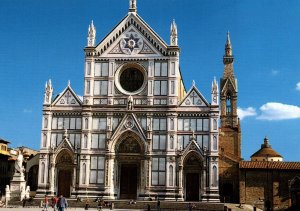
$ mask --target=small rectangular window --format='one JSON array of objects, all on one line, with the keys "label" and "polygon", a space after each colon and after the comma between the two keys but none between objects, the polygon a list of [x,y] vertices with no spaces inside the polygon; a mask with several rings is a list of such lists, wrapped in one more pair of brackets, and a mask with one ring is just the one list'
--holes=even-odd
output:
[{"label": "small rectangular window", "polygon": [[54,117],[52,119],[52,129],[57,129],[57,119],[58,118]]},{"label": "small rectangular window", "polygon": [[87,80],[86,83],[86,93],[89,94],[90,94],[90,80]]},{"label": "small rectangular window", "polygon": [[154,76],[162,76],[164,77],[168,75],[168,66],[167,62],[155,62],[155,67]]},{"label": "small rectangular window", "polygon": [[175,82],[173,81],[171,81],[171,94],[175,94]]},{"label": "small rectangular window", "polygon": [[93,118],[93,122],[92,129],[95,130],[106,130],[107,120],[105,117],[100,118],[96,117]]},{"label": "small rectangular window", "polygon": [[165,80],[161,80],[163,81],[157,80],[155,81],[154,82],[154,95],[167,95],[167,94],[168,86],[167,88],[168,82]]},{"label": "small rectangular window", "polygon": [[171,74],[174,75],[175,75],[175,62],[172,62],[171,65]]},{"label": "small rectangular window", "polygon": [[166,135],[153,135],[153,142],[152,146],[153,150],[163,150],[163,152],[166,148]]},{"label": "small rectangular window", "polygon": [[165,178],[166,172],[165,167],[166,163],[165,158],[153,158],[152,161],[152,185],[165,185]]},{"label": "small rectangular window", "polygon": [[209,131],[209,119],[203,119],[203,131]]},{"label": "small rectangular window", "polygon": [[81,126],[81,118],[76,118],[76,129],[82,129]]},{"label": "small rectangular window", "polygon": [[156,131],[166,131],[167,125],[167,119],[165,118],[153,118],[153,130]]},{"label": "small rectangular window", "polygon": [[108,63],[104,62],[100,63],[95,63],[95,71],[94,76],[99,77],[104,77],[108,76]]},{"label": "small rectangular window", "polygon": [[93,184],[103,184],[104,182],[104,166],[105,158],[102,156],[91,156],[90,173],[90,183]]},{"label": "small rectangular window", "polygon": [[89,62],[87,63],[86,64],[86,74],[89,75],[91,74],[91,63]]}]

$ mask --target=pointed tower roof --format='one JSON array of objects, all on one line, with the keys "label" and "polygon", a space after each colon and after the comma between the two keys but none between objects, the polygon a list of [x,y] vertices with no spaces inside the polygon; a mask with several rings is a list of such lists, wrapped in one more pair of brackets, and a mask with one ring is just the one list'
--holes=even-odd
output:
[{"label": "pointed tower roof", "polygon": [[234,59],[233,55],[232,54],[232,47],[230,39],[230,34],[228,30],[227,35],[227,37],[225,47],[225,54],[223,58],[223,62],[226,66],[226,64],[230,64],[233,63]]},{"label": "pointed tower roof", "polygon": [[177,26],[174,18],[171,24],[171,35],[177,35]]},{"label": "pointed tower roof", "polygon": [[251,160],[255,160],[255,158],[266,158],[264,159],[268,160],[268,158],[272,157],[272,158],[276,157],[281,158],[283,157],[277,152],[273,149],[272,148],[267,137],[264,138],[264,142],[261,146],[261,149],[260,149],[251,156]]}]

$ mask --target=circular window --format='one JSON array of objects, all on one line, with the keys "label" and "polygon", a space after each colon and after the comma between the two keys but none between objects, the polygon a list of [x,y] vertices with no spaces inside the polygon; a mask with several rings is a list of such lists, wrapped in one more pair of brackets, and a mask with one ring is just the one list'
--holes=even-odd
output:
[{"label": "circular window", "polygon": [[146,80],[145,77],[146,77],[144,68],[143,68],[139,65],[135,63],[128,63],[120,67],[116,74],[116,84],[119,90],[123,93],[129,95],[137,94],[143,90],[146,84]]},{"label": "circular window", "polygon": [[123,71],[122,72],[120,76],[120,84],[122,88],[126,91],[130,92],[134,92],[140,89],[142,86],[144,82],[144,78],[143,73],[139,70],[135,68],[128,68]]}]

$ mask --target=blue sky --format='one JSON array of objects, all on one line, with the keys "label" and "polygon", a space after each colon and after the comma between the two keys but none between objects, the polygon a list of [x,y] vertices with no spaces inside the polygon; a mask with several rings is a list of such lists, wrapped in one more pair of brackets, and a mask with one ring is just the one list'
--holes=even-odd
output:
[{"label": "blue sky", "polygon": [[[170,22],[175,18],[179,32],[179,44],[181,49],[180,64],[186,87],[190,89],[193,79],[204,96],[210,100],[211,81],[215,75],[219,80],[223,72],[222,60],[227,31],[229,30],[235,58],[235,74],[238,80],[239,94],[238,103],[242,129],[242,155],[247,160],[259,147],[266,135],[269,139],[272,147],[280,153],[286,161],[300,161],[300,1],[285,1],[275,0],[245,1],[231,0],[224,1],[214,0],[137,0],[138,14],[169,44]],[[86,45],[87,29],[92,19],[97,29],[97,42],[101,41],[128,12],[129,0],[22,0],[0,0],[0,9],[0,137],[12,142],[11,147],[23,145],[39,149],[44,86],[47,79],[52,79],[55,94],[61,93],[69,79],[73,88],[79,95],[83,95],[83,72],[84,56],[83,49]]]}]

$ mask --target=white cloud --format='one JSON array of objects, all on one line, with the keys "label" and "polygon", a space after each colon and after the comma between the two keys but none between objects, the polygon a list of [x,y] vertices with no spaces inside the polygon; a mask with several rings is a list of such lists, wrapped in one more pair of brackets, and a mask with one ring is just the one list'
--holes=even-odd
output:
[{"label": "white cloud", "polygon": [[238,106],[237,111],[238,115],[240,119],[241,120],[242,120],[246,117],[251,116],[256,116],[257,114],[255,108],[251,107],[245,108],[246,109],[240,108]]},{"label": "white cloud", "polygon": [[283,120],[300,118],[300,107],[296,106],[273,102],[270,102],[265,104],[260,107],[261,115],[257,117],[257,119],[266,120]]},{"label": "white cloud", "polygon": [[300,83],[299,81],[296,85],[296,90],[299,90],[300,92]]}]

